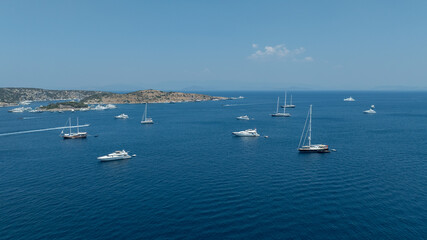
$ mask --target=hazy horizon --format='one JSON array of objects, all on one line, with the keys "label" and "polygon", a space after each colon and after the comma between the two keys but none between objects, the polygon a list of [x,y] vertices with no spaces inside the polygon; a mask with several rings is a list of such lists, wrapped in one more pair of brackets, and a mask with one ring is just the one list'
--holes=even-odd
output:
[{"label": "hazy horizon", "polygon": [[326,2],[310,1],[305,2],[263,1],[224,1],[210,2],[188,1],[179,2],[101,1],[1,1],[0,6],[0,26],[2,30],[0,62],[0,87],[31,87],[49,89],[64,89],[118,91],[153,89],[179,91],[250,91],[255,90],[272,91],[286,89],[290,90],[399,91],[427,91],[427,58],[427,31],[423,30],[427,21],[427,2],[423,1],[363,1],[353,2],[331,1]]}]

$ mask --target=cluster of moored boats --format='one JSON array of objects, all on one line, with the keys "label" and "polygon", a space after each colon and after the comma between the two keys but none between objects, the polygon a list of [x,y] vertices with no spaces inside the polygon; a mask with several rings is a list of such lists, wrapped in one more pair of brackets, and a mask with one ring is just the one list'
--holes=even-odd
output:
[{"label": "cluster of moored boats", "polygon": [[[330,152],[328,145],[322,144],[311,144],[312,137],[311,136],[312,128],[311,130],[312,114],[312,105],[310,105],[309,112],[307,116],[306,123],[303,130],[298,148],[299,151],[303,153],[311,152],[322,153],[326,153]],[[285,91],[285,96],[284,105],[280,106],[283,108],[283,112],[279,112],[279,106],[280,98],[278,97],[277,101],[276,112],[270,115],[273,117],[290,117],[291,115],[290,113],[286,112],[286,108],[294,108],[297,106],[292,103],[292,94],[291,97],[291,103],[289,104],[286,103],[287,95]],[[232,134],[238,137],[259,137],[260,135],[256,129],[247,129],[247,130],[232,132]],[[376,113],[374,105],[371,105],[370,109],[362,112],[368,114],[374,114]],[[236,119],[241,120],[251,120],[247,114],[242,116],[236,117]],[[350,96],[350,97],[343,99],[347,102],[352,102],[356,101],[355,99]],[[308,122],[308,127],[306,126]]]}]

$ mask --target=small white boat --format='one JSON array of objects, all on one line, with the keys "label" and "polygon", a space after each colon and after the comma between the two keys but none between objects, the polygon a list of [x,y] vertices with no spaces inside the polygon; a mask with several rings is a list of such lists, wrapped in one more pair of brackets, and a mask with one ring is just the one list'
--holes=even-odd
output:
[{"label": "small white boat", "polygon": [[249,115],[246,115],[242,116],[236,117],[237,120],[249,120],[251,119],[247,116]]},{"label": "small white boat", "polygon": [[89,111],[90,110],[89,106],[88,108],[81,108],[80,111]]},{"label": "small white boat", "polygon": [[286,99],[285,97],[285,101],[283,109],[283,112],[279,112],[279,98],[278,96],[277,102],[276,113],[271,114],[272,117],[289,117],[292,115],[288,113],[286,113]]},{"label": "small white boat", "polygon": [[239,95],[238,99],[244,99],[246,97],[240,96]]},{"label": "small white boat", "polygon": [[245,130],[237,132],[232,132],[233,135],[240,137],[258,137],[261,135],[259,134],[258,134],[256,129],[248,129],[246,130]]},{"label": "small white boat", "polygon": [[374,114],[377,112],[373,109],[375,109],[375,106],[373,105],[371,105],[371,108],[369,110],[365,110],[364,113],[367,114]]},{"label": "small white boat", "polygon": [[19,103],[21,105],[28,105],[32,103],[32,101],[28,100],[26,100]]},{"label": "small white boat", "polygon": [[344,101],[347,101],[352,102],[356,100],[350,96],[350,97],[344,99]]},{"label": "small white boat", "polygon": [[152,119],[152,118],[147,117],[148,111],[147,106],[147,102],[145,105],[145,109],[144,113],[142,117],[141,124],[152,124],[155,122]]},{"label": "small white boat", "polygon": [[[309,112],[307,116],[306,122],[303,129],[298,148],[299,153],[330,153],[328,145],[320,144],[311,144],[311,138],[312,126],[311,128],[312,122],[312,105],[310,105]],[[308,123],[308,127],[306,132],[306,130],[307,120],[309,120]],[[306,140],[308,140],[308,144],[304,145]]]},{"label": "small white boat", "polygon": [[116,105],[112,104],[108,104],[104,107],[106,107],[106,109],[115,109],[118,107]]},{"label": "small white boat", "polygon": [[99,110],[97,111],[109,109],[105,106],[101,105],[97,105],[94,109],[93,107],[93,110]]},{"label": "small white boat", "polygon": [[43,111],[39,109],[33,109],[28,111],[31,113],[42,113]]},{"label": "small white boat", "polygon": [[124,150],[120,151],[116,151],[107,155],[101,156],[97,158],[99,160],[103,162],[104,161],[113,161],[118,160],[129,159],[133,156],[131,156]]},{"label": "small white boat", "polygon": [[128,119],[129,117],[129,116],[123,113],[114,117],[117,119]]}]

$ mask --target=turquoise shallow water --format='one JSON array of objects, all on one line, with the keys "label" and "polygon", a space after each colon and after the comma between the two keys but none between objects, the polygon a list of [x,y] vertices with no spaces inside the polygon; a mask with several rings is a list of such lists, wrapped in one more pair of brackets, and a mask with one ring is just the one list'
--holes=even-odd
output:
[{"label": "turquoise shallow water", "polygon": [[[62,140],[55,131],[0,137],[0,235],[2,239],[256,239],[419,239],[427,237],[427,142],[427,92],[293,92],[293,99],[297,107],[289,110],[291,118],[271,118],[279,92],[216,92],[211,94],[225,96],[246,96],[242,100],[210,102],[149,105],[149,115],[157,122],[153,125],[139,125],[144,105],[120,105],[114,110],[67,113],[17,114],[7,113],[8,108],[0,108],[0,133],[63,126],[69,117],[79,117],[81,123],[90,123],[88,139],[82,140]],[[296,150],[309,105],[313,103],[313,143],[327,143],[338,151],[328,154],[299,154]],[[95,157],[124,148],[139,156],[130,160],[105,163],[99,163]],[[257,127],[259,134],[270,138],[233,138],[231,132]],[[372,103],[377,107],[377,115],[364,115],[362,111],[368,109]],[[237,121],[234,117],[246,114],[255,119],[249,121]],[[121,113],[127,113],[131,119],[117,120],[112,117]],[[342,102],[350,95],[356,98],[357,102]]]}]

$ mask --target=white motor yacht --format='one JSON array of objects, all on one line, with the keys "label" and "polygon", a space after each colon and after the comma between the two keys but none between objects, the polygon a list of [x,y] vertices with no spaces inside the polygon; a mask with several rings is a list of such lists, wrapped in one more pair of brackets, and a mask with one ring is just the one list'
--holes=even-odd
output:
[{"label": "white motor yacht", "polygon": [[247,129],[247,130],[236,132],[232,132],[233,135],[240,137],[258,137],[261,135],[259,134],[258,134],[256,129]]},{"label": "white motor yacht", "polygon": [[116,105],[112,104],[107,104],[105,107],[108,109],[115,109],[118,107]]},{"label": "white motor yacht", "polygon": [[247,116],[249,115],[246,115],[242,116],[236,117],[237,120],[249,120],[251,119]]},{"label": "white motor yacht", "polygon": [[94,109],[93,107],[93,110],[104,110],[109,109],[105,106],[101,105],[97,105]]},{"label": "white motor yacht", "polygon": [[344,99],[344,101],[348,101],[351,102],[356,100],[350,96],[350,97]]},{"label": "white motor yacht", "polygon": [[124,150],[120,151],[116,151],[107,155],[96,158],[101,161],[111,161],[118,160],[129,159],[132,157]]},{"label": "white motor yacht", "polygon": [[129,116],[123,113],[114,117],[117,119],[128,119],[129,117]]},{"label": "white motor yacht", "polygon": [[371,108],[369,110],[365,110],[364,113],[367,114],[374,114],[377,112],[373,109],[375,109],[375,106],[373,105],[371,105]]},{"label": "white motor yacht", "polygon": [[13,108],[15,109],[8,110],[8,112],[17,113],[21,113],[25,111],[25,108],[24,107],[21,107],[17,108]]}]

